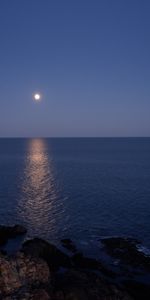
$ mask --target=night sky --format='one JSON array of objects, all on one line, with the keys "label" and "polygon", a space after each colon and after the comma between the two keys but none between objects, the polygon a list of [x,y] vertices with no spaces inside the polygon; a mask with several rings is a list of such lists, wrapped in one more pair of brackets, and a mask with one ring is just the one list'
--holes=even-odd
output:
[{"label": "night sky", "polygon": [[[96,137],[111,136],[150,136],[150,0],[60,0],[0,0],[0,137],[7,137]],[[43,100],[37,103],[33,100],[33,92],[40,92]]]}]

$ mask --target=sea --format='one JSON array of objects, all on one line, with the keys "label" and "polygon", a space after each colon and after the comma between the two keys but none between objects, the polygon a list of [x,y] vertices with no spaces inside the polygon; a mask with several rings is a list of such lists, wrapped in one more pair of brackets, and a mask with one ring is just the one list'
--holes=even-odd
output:
[{"label": "sea", "polygon": [[24,224],[28,231],[28,237],[33,237],[38,236],[58,245],[63,238],[70,238],[81,247],[94,251],[94,246],[98,244],[101,237],[119,236],[128,237],[132,237],[142,241],[143,245],[150,249],[150,138],[33,138],[15,138],[11,139],[7,138],[0,138],[0,224],[10,225],[13,224]]}]

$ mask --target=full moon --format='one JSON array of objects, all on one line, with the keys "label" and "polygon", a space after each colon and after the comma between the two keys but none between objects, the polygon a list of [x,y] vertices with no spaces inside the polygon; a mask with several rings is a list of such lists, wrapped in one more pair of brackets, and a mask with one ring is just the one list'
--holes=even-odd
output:
[{"label": "full moon", "polygon": [[35,101],[40,101],[41,99],[41,95],[38,93],[37,93],[33,95]]}]

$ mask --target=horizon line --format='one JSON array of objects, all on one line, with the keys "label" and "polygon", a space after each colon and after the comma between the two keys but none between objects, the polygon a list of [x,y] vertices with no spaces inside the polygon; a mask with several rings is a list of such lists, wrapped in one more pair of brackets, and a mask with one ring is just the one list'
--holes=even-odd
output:
[{"label": "horizon line", "polygon": [[110,138],[108,139],[113,138],[150,138],[150,136],[65,136],[61,137],[57,136],[31,136],[33,137],[25,136],[7,137],[8,136],[4,137],[0,136],[0,139],[43,139],[41,138],[46,139],[54,139],[52,138],[57,139],[55,138],[62,139],[80,139],[78,138],[82,139],[91,138],[89,139],[96,138],[94,139],[99,138],[106,138],[104,139]]}]

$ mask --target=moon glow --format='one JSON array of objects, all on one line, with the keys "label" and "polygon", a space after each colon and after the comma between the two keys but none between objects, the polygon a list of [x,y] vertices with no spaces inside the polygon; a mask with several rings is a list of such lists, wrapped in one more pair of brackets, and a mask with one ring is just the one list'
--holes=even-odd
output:
[{"label": "moon glow", "polygon": [[36,101],[40,101],[41,99],[41,94],[37,93],[36,92],[33,96],[34,100]]}]

